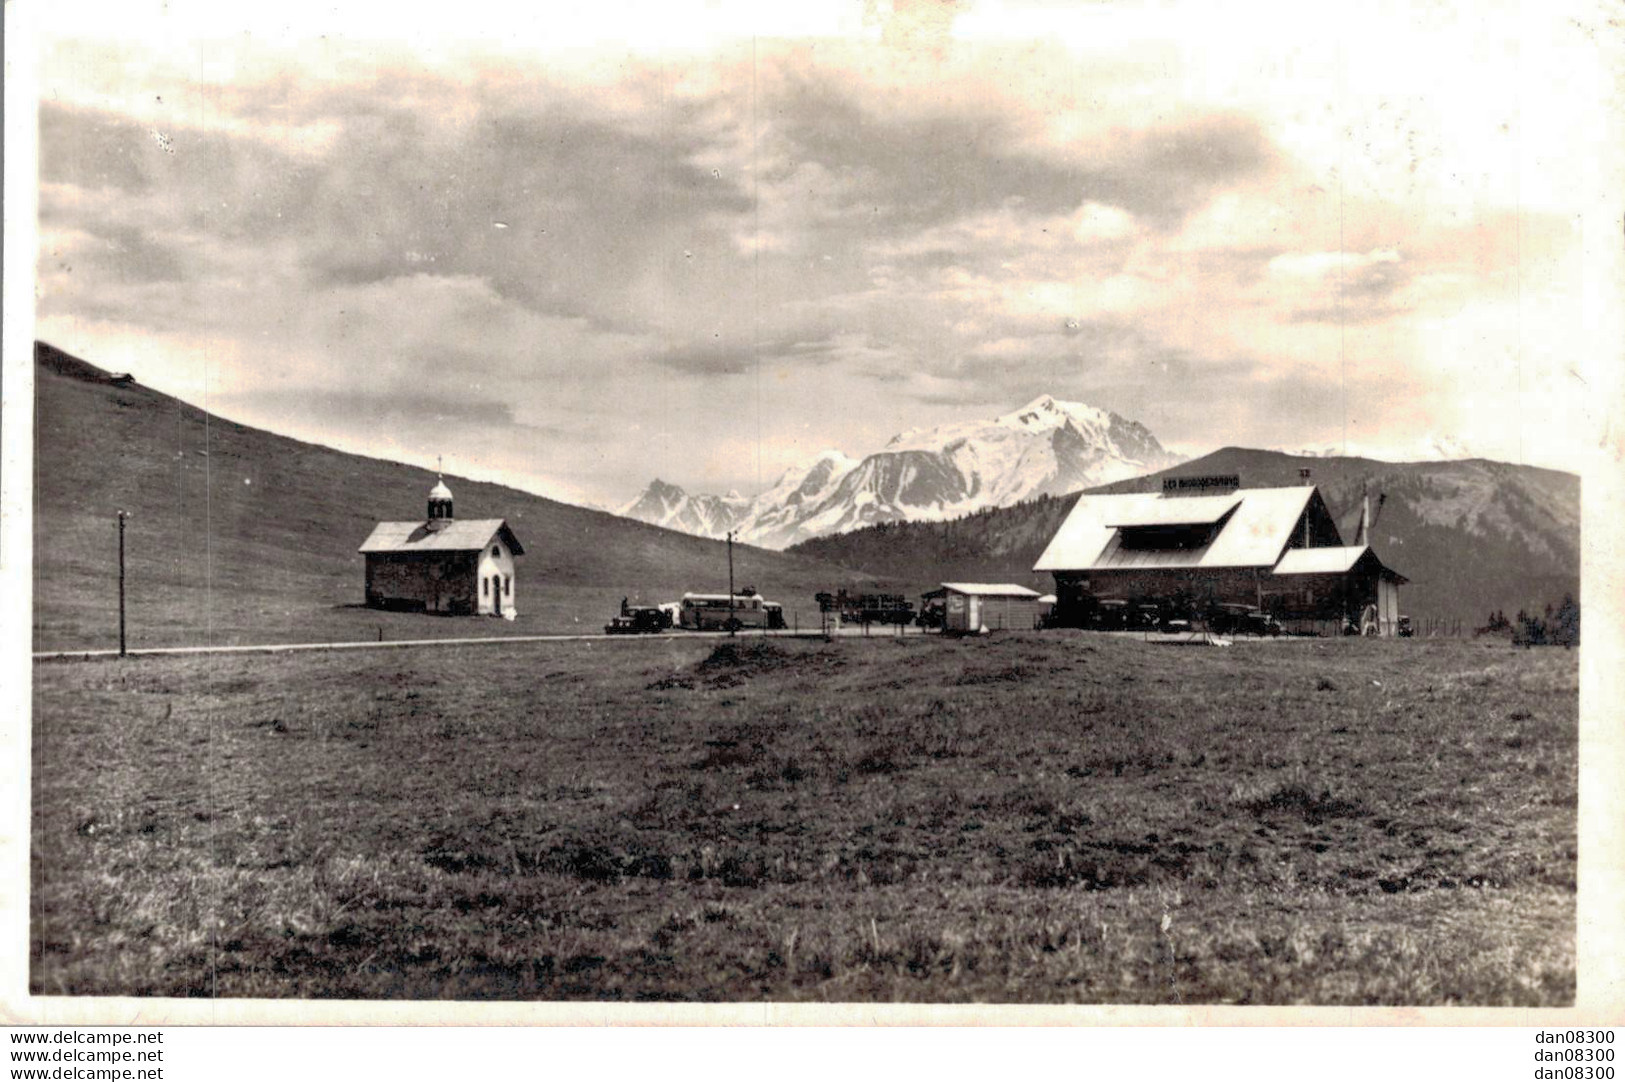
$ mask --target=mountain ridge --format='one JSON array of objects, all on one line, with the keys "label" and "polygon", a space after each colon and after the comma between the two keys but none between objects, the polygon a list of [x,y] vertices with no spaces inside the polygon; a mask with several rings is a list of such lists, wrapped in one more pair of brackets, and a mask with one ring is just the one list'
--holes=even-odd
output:
[{"label": "mountain ridge", "polygon": [[786,470],[769,489],[753,498],[692,493],[658,479],[621,511],[629,517],[710,537],[731,532],[748,542],[779,549],[815,537],[889,521],[939,521],[991,506],[1002,506],[1135,475],[1177,462],[1144,426],[1104,409],[1044,394],[1017,409],[988,420],[967,420],[908,430],[892,437],[881,450],[855,459],[835,450],[822,452],[808,463]]}]

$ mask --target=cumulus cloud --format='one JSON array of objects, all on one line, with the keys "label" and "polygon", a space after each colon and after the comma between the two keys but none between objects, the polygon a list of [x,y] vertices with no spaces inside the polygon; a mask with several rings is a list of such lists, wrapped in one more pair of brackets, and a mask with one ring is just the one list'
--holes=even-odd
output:
[{"label": "cumulus cloud", "polygon": [[[393,450],[426,431],[409,415],[439,416],[507,476],[559,474],[612,500],[652,473],[717,472],[688,418],[726,400],[740,431],[716,434],[721,447],[762,435],[755,462],[723,480],[748,489],[753,473],[794,456],[813,415],[827,442],[862,452],[903,427],[1003,408],[1045,390],[1141,418],[1169,442],[1317,442],[1364,391],[1432,371],[1419,396],[1444,386],[1440,350],[1420,345],[1419,327],[1517,293],[1516,274],[1553,264],[1573,241],[1562,221],[1490,207],[1444,213],[1363,193],[1351,199],[1292,145],[1293,126],[1228,100],[1189,101],[1169,49],[1082,66],[1053,50],[964,49],[934,29],[926,50],[782,43],[696,55],[679,64],[629,58],[590,78],[555,67],[469,59],[434,66],[405,59],[336,74],[271,63],[202,90],[134,48],[59,47],[40,114],[40,318],[92,361],[140,336],[173,346],[177,387],[192,342],[211,341],[220,397],[246,416],[291,422],[299,396],[310,396],[302,433],[365,446],[368,428],[390,427]],[[1354,383],[1327,350],[1362,350]],[[1182,107],[1147,110],[1148,86]]]},{"label": "cumulus cloud", "polygon": [[1337,323],[1344,322],[1366,322],[1386,317],[1396,312],[1392,296],[1409,281],[1411,273],[1403,256],[1392,248],[1365,253],[1325,252],[1288,254],[1276,257],[1268,263],[1269,275],[1283,283],[1301,299],[1300,306],[1294,308],[1290,318],[1296,321]]}]

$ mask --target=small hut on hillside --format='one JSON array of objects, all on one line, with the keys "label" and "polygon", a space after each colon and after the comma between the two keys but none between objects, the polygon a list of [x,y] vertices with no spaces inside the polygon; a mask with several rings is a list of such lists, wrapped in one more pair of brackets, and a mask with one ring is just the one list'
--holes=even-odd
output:
[{"label": "small hut on hillside", "polygon": [[944,630],[949,633],[978,633],[984,630],[1031,630],[1037,626],[1041,616],[1040,595],[1035,591],[1016,584],[943,583]]},{"label": "small hut on hillside", "polygon": [[441,478],[429,494],[426,520],[379,522],[358,551],[365,556],[365,599],[369,607],[458,615],[515,615],[514,558],[524,554],[523,546],[503,519],[455,520],[452,493]]}]

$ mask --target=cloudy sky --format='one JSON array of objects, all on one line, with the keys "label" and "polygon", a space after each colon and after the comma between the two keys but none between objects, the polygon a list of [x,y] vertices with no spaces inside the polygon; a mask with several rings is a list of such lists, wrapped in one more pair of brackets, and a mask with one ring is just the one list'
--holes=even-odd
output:
[{"label": "cloudy sky", "polygon": [[1227,444],[1408,454],[1440,437],[1493,457],[1574,469],[1605,434],[1599,384],[1618,357],[1618,276],[1597,273],[1597,250],[1617,250],[1621,223],[1600,209],[1622,141],[1617,32],[1594,8],[1529,4],[1396,4],[1369,10],[1267,4],[963,3],[703,4],[389,5],[281,3],[253,16],[180,0],[92,7],[67,1],[33,12],[40,40],[37,337],[243,421],[342,447],[517,483],[545,493],[615,506],[657,475],[695,490],[754,492],[826,446],[864,453],[906,427],[1002,413],[1041,393],[1090,402],[1144,422],[1170,448],[1193,455]]}]

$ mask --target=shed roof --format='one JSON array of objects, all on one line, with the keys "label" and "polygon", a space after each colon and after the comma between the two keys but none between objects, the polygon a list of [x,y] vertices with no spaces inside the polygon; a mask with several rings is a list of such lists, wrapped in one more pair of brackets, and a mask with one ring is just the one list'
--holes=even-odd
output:
[{"label": "shed roof", "polygon": [[504,519],[435,519],[436,529],[423,521],[397,522],[379,522],[357,551],[363,553],[448,553],[480,551],[499,536],[514,555],[523,555],[524,549]]},{"label": "shed roof", "polygon": [[941,583],[942,587],[948,591],[977,596],[998,596],[1036,599],[1040,596],[1037,591],[1015,584],[955,583]]},{"label": "shed roof", "polygon": [[[1215,497],[1188,497],[1149,493],[1082,495],[1034,566],[1035,571],[1077,571],[1134,567],[1200,568],[1225,567],[1274,567],[1316,491],[1314,485],[1242,490]],[[1169,550],[1121,549],[1119,526],[1198,524],[1207,523],[1222,523],[1213,539],[1202,547]],[[1181,509],[1184,504],[1196,505],[1194,512]]]}]

